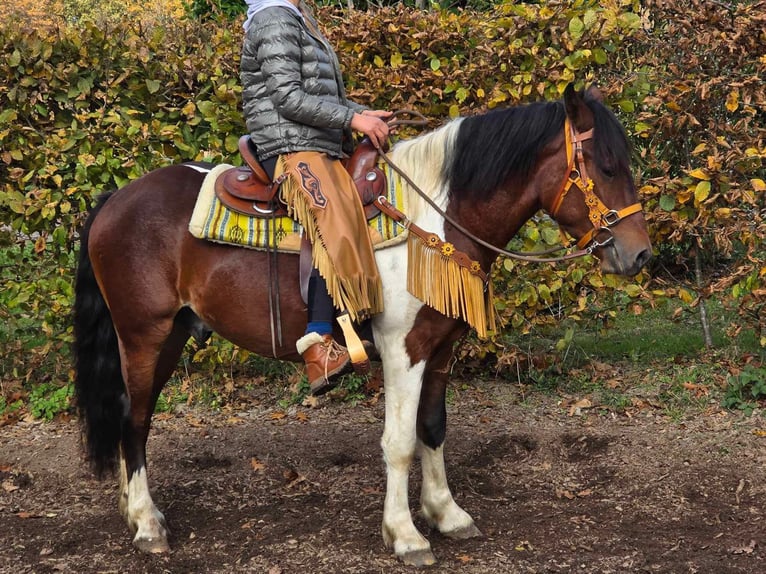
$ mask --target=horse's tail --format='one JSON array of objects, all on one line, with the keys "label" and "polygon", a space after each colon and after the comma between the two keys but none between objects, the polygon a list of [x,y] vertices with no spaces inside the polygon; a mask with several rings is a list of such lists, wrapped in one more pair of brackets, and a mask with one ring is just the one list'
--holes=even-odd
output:
[{"label": "horse's tail", "polygon": [[74,329],[75,389],[78,410],[84,433],[88,458],[96,475],[101,477],[108,471],[114,470],[124,422],[126,418],[128,401],[122,376],[117,337],[109,309],[97,283],[88,250],[88,239],[91,225],[112,193],[101,195],[96,206],[92,209],[80,234],[80,251],[75,284]]}]

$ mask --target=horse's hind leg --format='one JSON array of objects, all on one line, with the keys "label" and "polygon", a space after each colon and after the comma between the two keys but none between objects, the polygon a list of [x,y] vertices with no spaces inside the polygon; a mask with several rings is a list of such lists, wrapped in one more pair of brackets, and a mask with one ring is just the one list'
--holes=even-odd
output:
[{"label": "horse's hind leg", "polygon": [[133,544],[144,552],[156,553],[169,551],[168,531],[163,514],[156,508],[149,491],[146,463],[146,446],[152,415],[160,392],[174,369],[190,333],[178,318],[155,325],[150,334],[146,332],[125,341],[120,338],[120,351],[126,384],[130,399],[130,415],[125,424],[121,446],[120,477],[120,510],[134,535]]},{"label": "horse's hind leg", "polygon": [[440,371],[427,370],[425,374],[418,413],[418,435],[423,479],[421,491],[421,510],[428,523],[445,536],[456,539],[475,537],[482,535],[470,515],[461,508],[454,500],[447,481],[444,457],[444,443],[446,432],[446,413],[445,396],[448,379],[445,365]]}]

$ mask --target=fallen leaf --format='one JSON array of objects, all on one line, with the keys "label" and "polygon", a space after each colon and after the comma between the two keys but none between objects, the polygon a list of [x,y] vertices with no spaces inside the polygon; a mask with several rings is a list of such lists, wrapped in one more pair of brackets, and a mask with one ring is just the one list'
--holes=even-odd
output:
[{"label": "fallen leaf", "polygon": [[320,399],[318,397],[309,395],[303,400],[302,405],[308,407],[312,408],[316,408],[318,407],[320,403]]},{"label": "fallen leaf", "polygon": [[254,471],[263,471],[265,467],[265,464],[259,461],[256,457],[252,457],[251,460],[251,466]]},{"label": "fallen leaf", "polygon": [[585,398],[581,399],[570,406],[569,411],[569,416],[580,416],[583,409],[588,409],[592,407],[592,403],[589,399]]},{"label": "fallen leaf", "polygon": [[282,574],[282,570],[280,566],[276,565],[274,565],[268,570],[268,574]]},{"label": "fallen leaf", "polygon": [[584,489],[584,490],[577,492],[577,497],[582,498],[589,496],[593,494],[593,490],[591,489]]},{"label": "fallen leaf", "polygon": [[288,415],[284,412],[280,411],[276,411],[276,412],[271,413],[270,418],[272,420],[279,420],[283,419]]},{"label": "fallen leaf", "polygon": [[472,560],[472,557],[464,554],[463,555],[459,555],[455,558],[464,564],[466,564]]},{"label": "fallen leaf", "polygon": [[755,436],[760,437],[766,437],[766,429],[755,429],[752,431]]},{"label": "fallen leaf", "polygon": [[565,498],[569,500],[573,500],[576,496],[569,491],[564,489],[556,489],[555,495],[556,493],[557,498]]},{"label": "fallen leaf", "polygon": [[19,489],[19,486],[16,485],[9,481],[4,481],[2,484],[2,489],[6,492],[13,492]]},{"label": "fallen leaf", "polygon": [[302,411],[301,411],[296,414],[296,419],[301,422],[307,422],[310,418],[308,414]]},{"label": "fallen leaf", "polygon": [[687,382],[682,385],[684,389],[685,389],[691,393],[697,398],[709,395],[709,388],[705,385]]},{"label": "fallen leaf", "polygon": [[53,554],[53,549],[51,548],[46,547],[42,549],[41,550],[39,554],[41,556],[48,556],[52,554]]},{"label": "fallen leaf", "polygon": [[748,554],[748,555],[753,553],[757,546],[756,540],[752,539],[747,545],[743,546],[734,547],[730,549],[730,553],[737,555]]}]

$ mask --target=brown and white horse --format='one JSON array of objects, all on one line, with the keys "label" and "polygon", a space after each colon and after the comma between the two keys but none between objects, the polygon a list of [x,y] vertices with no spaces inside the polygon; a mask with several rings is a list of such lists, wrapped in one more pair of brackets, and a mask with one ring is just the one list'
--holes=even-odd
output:
[{"label": "brown and white horse", "polygon": [[[255,354],[299,361],[294,342],[303,335],[307,316],[299,291],[298,256],[284,253],[277,255],[282,315],[282,343],[273,352],[269,315],[267,253],[196,240],[188,231],[188,224],[204,174],[184,164],[155,170],[115,192],[102,196],[84,226],[76,284],[75,319],[76,393],[91,462],[99,475],[120,463],[119,507],[133,533],[135,546],[146,552],[168,551],[166,520],[150,497],[145,448],[156,399],[176,366],[188,337],[209,329]],[[530,217],[543,208],[572,236],[603,239],[590,245],[604,272],[633,275],[651,258],[651,247],[629,166],[629,147],[622,127],[595,90],[577,92],[569,86],[562,101],[537,103],[454,120],[434,131],[394,146],[389,155],[448,216],[482,240],[503,248]],[[422,457],[421,510],[428,521],[447,537],[462,538],[480,535],[470,515],[454,502],[447,481],[443,452],[446,427],[445,393],[454,344],[468,328],[464,321],[446,317],[407,293],[407,247],[402,244],[375,252],[383,282],[385,311],[373,319],[374,338],[383,364],[386,409],[382,448],[388,474],[382,527],[383,539],[406,564],[424,565],[435,562],[428,540],[414,526],[408,503],[408,477],[414,456]],[[468,254],[487,272],[497,254],[459,231],[409,189],[410,220]],[[593,234],[592,211],[585,203],[591,193],[607,211],[596,218],[600,232]]]}]

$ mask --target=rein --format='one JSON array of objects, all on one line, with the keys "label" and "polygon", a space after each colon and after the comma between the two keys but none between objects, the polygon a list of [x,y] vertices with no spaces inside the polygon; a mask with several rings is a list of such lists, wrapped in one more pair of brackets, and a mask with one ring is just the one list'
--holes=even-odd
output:
[{"label": "rein", "polygon": [[[609,210],[594,193],[594,183],[588,176],[583,157],[582,142],[592,138],[594,130],[578,133],[567,117],[564,125],[567,159],[567,171],[550,213],[555,218],[566,194],[574,183],[585,196],[585,202],[589,209],[589,218],[594,227],[577,242],[578,250],[556,257],[540,257],[539,255],[557,252],[567,247],[560,247],[541,252],[536,255],[517,252],[499,248],[479,238],[452,218],[431,199],[400,167],[395,164],[383,149],[378,149],[379,153],[386,163],[423,199],[446,221],[470,240],[498,254],[518,260],[537,263],[552,263],[565,261],[592,254],[597,248],[609,245],[615,239],[610,229],[626,217],[642,210],[640,203],[636,203],[620,210]],[[379,197],[376,202],[381,210],[393,217],[393,210],[397,213],[395,218],[408,229],[412,224],[403,214],[388,204],[385,198]],[[410,125],[423,125],[422,121],[409,121],[397,120],[390,123],[391,127],[406,123]],[[599,242],[596,237],[603,230],[610,234],[603,242]],[[423,115],[407,110],[395,113],[409,113],[418,115],[425,120]]]}]

